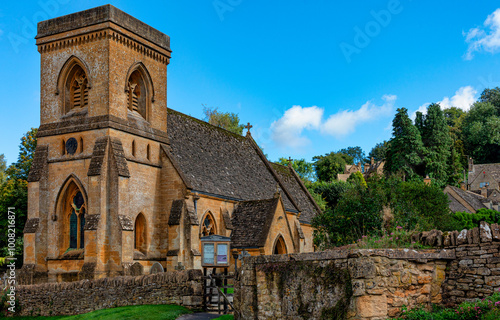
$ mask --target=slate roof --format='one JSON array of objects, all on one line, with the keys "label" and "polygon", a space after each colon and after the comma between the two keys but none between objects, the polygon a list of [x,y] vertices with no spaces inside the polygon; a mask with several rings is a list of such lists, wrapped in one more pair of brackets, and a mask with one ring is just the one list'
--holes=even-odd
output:
[{"label": "slate roof", "polygon": [[473,171],[469,173],[469,181],[474,181],[478,176],[484,172],[488,173],[498,182],[500,182],[500,164],[496,163],[497,164],[474,164],[473,169]]},{"label": "slate roof", "polygon": [[[453,186],[446,186],[453,190],[456,194],[460,198],[471,206],[476,211],[482,208],[486,208],[483,202],[486,198],[473,192],[464,190]],[[450,204],[450,208],[453,212],[455,210],[451,207],[452,203],[455,208],[459,208],[464,205],[459,203],[459,199],[453,199],[461,205],[459,207],[454,201]],[[448,193],[448,197],[454,198],[453,194]],[[459,211],[466,211],[472,213],[470,210],[462,210],[458,210]]]},{"label": "slate roof", "polygon": [[246,201],[240,202],[234,211],[231,220],[233,226],[233,230],[231,235],[232,247],[237,248],[264,247],[268,234],[279,200],[279,198],[273,198],[265,200]]},{"label": "slate roof", "polygon": [[[239,201],[270,199],[274,196],[279,181],[269,164],[251,138],[244,137],[215,126],[168,108],[167,132],[170,142],[170,149],[167,153],[176,168],[180,169],[187,184],[196,192],[220,196]],[[287,211],[298,212],[298,208],[289,197],[286,190],[282,190],[281,195]]]},{"label": "slate roof", "polygon": [[301,212],[299,219],[301,222],[310,224],[313,217],[321,212],[320,208],[317,205],[312,198],[307,189],[293,169],[293,168],[275,163],[271,163],[273,168],[279,177],[298,205]]}]

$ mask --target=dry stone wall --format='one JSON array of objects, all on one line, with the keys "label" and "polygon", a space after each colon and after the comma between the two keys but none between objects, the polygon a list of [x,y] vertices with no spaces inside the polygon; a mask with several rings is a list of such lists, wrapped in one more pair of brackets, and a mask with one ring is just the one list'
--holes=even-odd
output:
[{"label": "dry stone wall", "polygon": [[339,250],[314,253],[253,257],[245,259],[235,289],[235,306],[240,312],[239,319],[354,319],[358,320],[367,319],[374,320],[385,319],[398,315],[403,304],[411,307],[421,304],[441,303],[442,284],[445,279],[445,270],[448,261],[455,259],[455,250],[430,250],[426,251],[402,250],[366,250]]},{"label": "dry stone wall", "polygon": [[49,283],[33,285],[18,286],[16,295],[21,307],[19,315],[24,316],[39,316],[68,315],[84,313],[106,308],[133,305],[156,304],[175,304],[195,309],[200,309],[202,305],[203,283],[201,270],[186,270],[182,271],[167,272],[135,277],[127,276],[63,283]]}]

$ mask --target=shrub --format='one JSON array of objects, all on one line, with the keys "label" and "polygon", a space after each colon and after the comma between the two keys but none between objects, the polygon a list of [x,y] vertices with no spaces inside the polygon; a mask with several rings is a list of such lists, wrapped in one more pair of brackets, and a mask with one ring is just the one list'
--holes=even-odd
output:
[{"label": "shrub", "polygon": [[495,210],[487,209],[483,208],[478,210],[475,214],[471,214],[467,212],[457,212],[452,215],[455,220],[457,225],[457,230],[469,229],[473,229],[474,227],[478,227],[481,221],[485,221],[490,224],[496,223],[500,223],[500,212]]}]

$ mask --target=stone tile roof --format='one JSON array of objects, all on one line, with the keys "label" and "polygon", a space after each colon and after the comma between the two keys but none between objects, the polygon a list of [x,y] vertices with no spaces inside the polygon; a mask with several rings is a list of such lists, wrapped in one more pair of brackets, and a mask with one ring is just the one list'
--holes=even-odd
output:
[{"label": "stone tile roof", "polygon": [[[279,181],[269,164],[260,155],[252,139],[238,135],[168,108],[167,129],[170,142],[170,150],[168,155],[175,164],[194,191],[240,201],[266,199],[273,198]],[[297,212],[299,211],[293,200],[289,198],[287,189],[280,193],[287,211]]]},{"label": "stone tile roof", "polygon": [[[470,191],[463,190],[459,188],[452,186],[448,186],[444,189],[450,188],[455,193],[448,193],[448,195],[450,195],[454,197],[455,198],[454,194],[460,198],[460,199],[456,199],[459,203],[461,199],[464,201],[469,205],[476,211],[482,208],[486,208],[487,207],[483,204],[483,200],[487,199],[483,197],[482,196]],[[470,212],[470,209],[466,211]],[[453,210],[451,207],[449,208]]]},{"label": "stone tile roof", "polygon": [[307,189],[293,169],[293,168],[275,163],[271,163],[273,168],[279,177],[298,205],[301,212],[299,219],[301,222],[311,224],[312,218],[321,212],[320,208],[317,205]]},{"label": "stone tile roof", "polygon": [[39,181],[41,178],[43,173],[46,172],[48,153],[48,145],[37,145],[34,156],[31,168],[28,175],[27,181],[32,182]]},{"label": "stone tile roof", "polygon": [[452,212],[463,212],[474,213],[464,206],[456,199],[451,195],[449,194],[447,194],[448,198],[450,202],[449,207]]},{"label": "stone tile roof", "polygon": [[469,173],[469,181],[474,181],[478,176],[484,172],[488,173],[489,174],[498,182],[500,182],[500,163],[495,163],[497,164],[475,164],[473,167],[473,171]]},{"label": "stone tile roof", "polygon": [[273,198],[271,199],[264,200],[246,201],[240,202],[234,211],[231,219],[233,227],[233,230],[231,235],[232,247],[237,248],[264,247],[268,234],[280,198]]}]

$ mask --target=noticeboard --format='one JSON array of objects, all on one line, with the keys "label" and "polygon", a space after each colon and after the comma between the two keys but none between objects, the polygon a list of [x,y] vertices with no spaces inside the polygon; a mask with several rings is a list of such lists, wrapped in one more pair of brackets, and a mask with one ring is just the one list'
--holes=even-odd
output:
[{"label": "noticeboard", "polygon": [[225,267],[229,266],[230,261],[229,257],[230,245],[230,239],[231,238],[217,235],[211,235],[201,238],[202,248],[202,267]]}]

